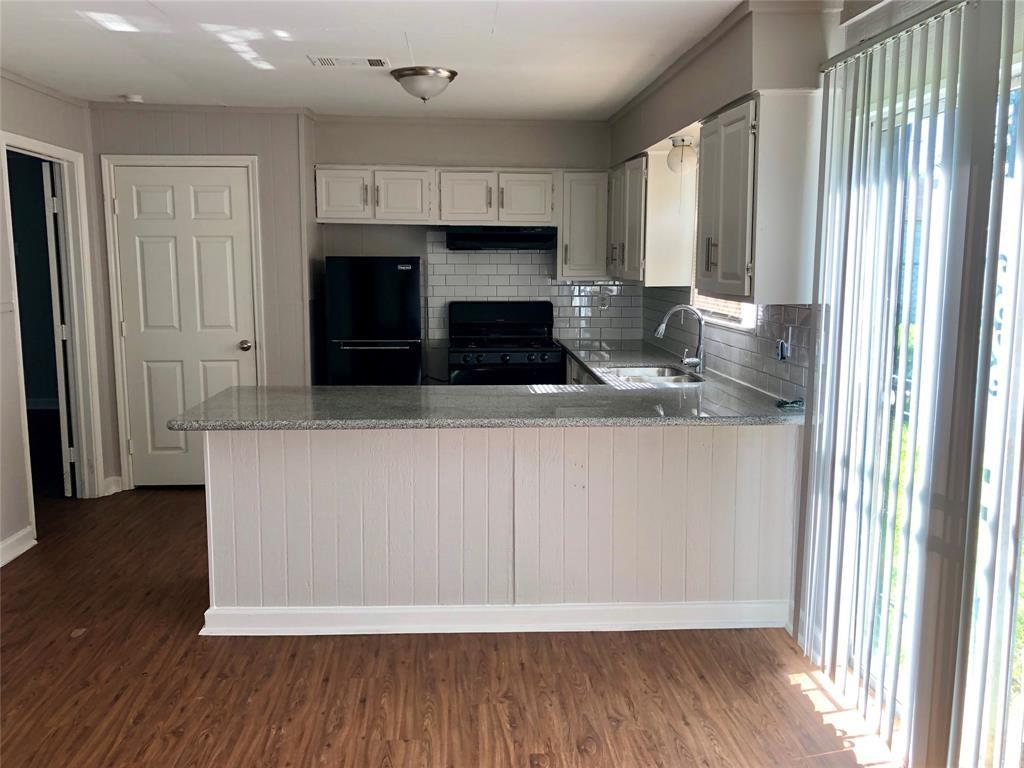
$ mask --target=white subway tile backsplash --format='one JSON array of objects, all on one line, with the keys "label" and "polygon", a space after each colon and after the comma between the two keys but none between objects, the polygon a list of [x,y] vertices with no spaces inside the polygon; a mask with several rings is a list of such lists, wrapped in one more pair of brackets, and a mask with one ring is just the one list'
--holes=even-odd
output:
[{"label": "white subway tile backsplash", "polygon": [[[798,305],[760,306],[756,327],[748,330],[730,328],[709,322],[705,327],[705,351],[707,367],[746,384],[787,399],[805,398],[808,377],[809,347],[811,336],[812,313],[808,307]],[[645,288],[642,294],[642,339],[681,356],[686,348],[692,352],[696,346],[696,323],[688,317],[682,326],[678,313],[671,319],[664,338],[659,340],[652,334],[665,312],[673,305],[689,302],[689,288]],[[777,338],[786,338],[792,328],[791,358],[783,362],[775,359]]]}]

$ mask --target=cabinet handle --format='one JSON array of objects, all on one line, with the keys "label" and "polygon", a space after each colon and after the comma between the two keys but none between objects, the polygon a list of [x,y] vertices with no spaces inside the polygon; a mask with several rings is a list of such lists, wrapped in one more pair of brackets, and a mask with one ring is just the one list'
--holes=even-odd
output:
[{"label": "cabinet handle", "polygon": [[569,246],[568,242],[563,244],[563,264],[568,266],[569,252]]},{"label": "cabinet handle", "polygon": [[500,186],[499,193],[499,208],[502,209],[504,208],[505,196],[505,188]]},{"label": "cabinet handle", "polygon": [[380,185],[375,185],[375,207],[380,207]]},{"label": "cabinet handle", "polygon": [[710,259],[710,263],[713,268],[718,266],[717,252],[718,244],[712,240],[714,239],[709,238],[710,244],[710,250],[712,254],[716,255]]},{"label": "cabinet handle", "polygon": [[486,195],[486,206],[488,210],[492,208],[492,188],[488,185]]},{"label": "cabinet handle", "polygon": [[712,237],[705,237],[705,272],[711,272],[711,247]]},{"label": "cabinet handle", "polygon": [[369,185],[365,182],[362,189],[362,198],[364,206],[368,205],[369,201]]}]

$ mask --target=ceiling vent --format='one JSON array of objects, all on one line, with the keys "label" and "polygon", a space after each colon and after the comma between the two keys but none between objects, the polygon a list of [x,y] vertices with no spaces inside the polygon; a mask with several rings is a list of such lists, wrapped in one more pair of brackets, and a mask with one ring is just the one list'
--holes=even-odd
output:
[{"label": "ceiling vent", "polygon": [[349,68],[364,69],[375,69],[380,68],[387,69],[391,66],[386,58],[368,57],[327,56],[307,55],[307,59],[314,68],[339,69]]}]

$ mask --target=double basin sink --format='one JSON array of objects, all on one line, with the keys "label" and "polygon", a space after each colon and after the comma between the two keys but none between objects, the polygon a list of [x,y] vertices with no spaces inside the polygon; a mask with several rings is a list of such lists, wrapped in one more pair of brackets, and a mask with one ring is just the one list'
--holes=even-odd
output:
[{"label": "double basin sink", "polygon": [[610,384],[619,381],[635,384],[663,387],[693,386],[704,381],[703,377],[691,371],[672,366],[650,367],[611,367],[601,368],[596,371],[601,378],[607,380],[611,379]]}]

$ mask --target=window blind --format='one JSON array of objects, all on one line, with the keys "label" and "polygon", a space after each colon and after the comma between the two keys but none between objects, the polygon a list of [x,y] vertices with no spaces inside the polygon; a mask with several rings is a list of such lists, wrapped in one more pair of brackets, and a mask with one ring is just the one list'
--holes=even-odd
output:
[{"label": "window blind", "polygon": [[947,9],[825,70],[816,283],[815,379],[810,391],[801,572],[796,636],[805,650],[832,678],[848,706],[854,706],[913,765],[933,765],[948,749],[965,551],[971,535],[969,501],[975,452],[970,437],[974,426],[978,327],[985,261],[971,258],[980,235],[976,214],[989,205],[975,194],[979,177],[986,177],[984,112],[986,67],[996,61],[984,51],[993,8],[962,4]]}]

